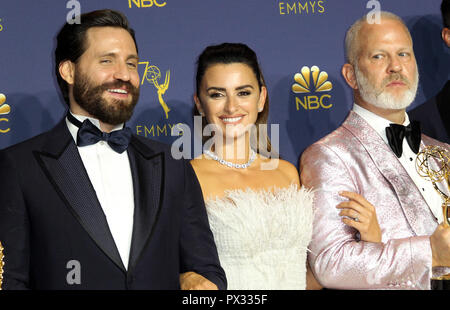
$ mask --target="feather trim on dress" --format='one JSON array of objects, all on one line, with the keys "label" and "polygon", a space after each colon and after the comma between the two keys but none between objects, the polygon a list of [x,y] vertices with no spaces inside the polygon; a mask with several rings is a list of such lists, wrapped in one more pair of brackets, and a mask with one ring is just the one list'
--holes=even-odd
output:
[{"label": "feather trim on dress", "polygon": [[250,290],[267,289],[306,289],[306,263],[307,247],[311,239],[313,214],[312,208],[313,198],[312,191],[303,188],[299,189],[295,183],[286,188],[276,188],[272,191],[266,190],[227,190],[223,198],[209,199],[206,204],[209,221],[217,247],[221,264],[225,271],[228,283],[228,289],[246,289]]}]

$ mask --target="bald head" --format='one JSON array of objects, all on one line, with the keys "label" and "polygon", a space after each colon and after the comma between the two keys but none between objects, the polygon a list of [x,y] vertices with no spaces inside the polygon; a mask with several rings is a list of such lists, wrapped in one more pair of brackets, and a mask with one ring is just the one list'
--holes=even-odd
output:
[{"label": "bald head", "polygon": [[[372,30],[377,28],[378,24],[369,24],[367,21],[367,16],[369,15],[365,15],[357,20],[348,30],[346,34],[345,41],[345,48],[346,62],[352,64],[352,65],[356,64],[358,58],[359,58],[362,46],[364,46],[364,39],[368,39],[368,31]],[[411,41],[412,45],[412,38],[408,29],[402,19],[398,16],[392,13],[384,11],[381,11],[380,14],[381,20],[381,24],[386,21],[390,21],[395,22],[401,24]]]},{"label": "bald head", "polygon": [[346,41],[347,62],[342,69],[342,73],[347,83],[354,91],[355,103],[379,115],[390,114],[394,113],[398,116],[390,121],[401,122],[404,117],[404,111],[414,100],[417,90],[419,77],[410,33],[401,19],[394,14],[383,12],[379,23],[369,24],[365,17],[357,21],[348,31]]}]

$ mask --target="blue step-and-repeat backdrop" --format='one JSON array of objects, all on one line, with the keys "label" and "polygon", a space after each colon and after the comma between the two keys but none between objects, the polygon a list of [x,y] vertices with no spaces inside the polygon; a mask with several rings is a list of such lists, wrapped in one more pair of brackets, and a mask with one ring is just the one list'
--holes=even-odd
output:
[{"label": "blue step-and-repeat backdrop", "polygon": [[[193,126],[193,104],[195,64],[197,56],[207,45],[225,42],[244,42],[257,52],[268,86],[270,101],[270,123],[279,125],[281,157],[297,165],[299,156],[305,148],[339,126],[352,106],[352,93],[339,73],[344,62],[344,36],[347,28],[357,19],[371,10],[367,0],[189,0],[0,0],[0,94],[6,95],[6,102],[0,97],[0,150],[50,129],[64,116],[66,106],[61,98],[54,74],[53,55],[56,35],[62,25],[79,8],[83,12],[106,8],[120,10],[127,16],[136,32],[140,55],[141,98],[128,125],[139,135],[169,143],[177,138],[170,135],[171,129],[183,123]],[[441,0],[380,0],[382,10],[391,11],[402,17],[412,33],[420,75],[419,93],[412,107],[418,106],[438,92],[449,78],[450,68],[450,54],[440,37],[442,23],[439,8]],[[309,88],[300,93],[293,92],[294,76],[304,70],[320,70],[327,87],[310,84]],[[171,109],[167,114],[163,111],[162,102]],[[166,89],[161,88],[166,80]]]}]

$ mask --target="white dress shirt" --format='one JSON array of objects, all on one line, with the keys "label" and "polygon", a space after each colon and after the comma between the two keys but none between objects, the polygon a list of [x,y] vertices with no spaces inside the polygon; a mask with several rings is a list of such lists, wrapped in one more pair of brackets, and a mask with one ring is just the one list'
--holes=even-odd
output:
[{"label": "white dress shirt", "polygon": [[[416,169],[415,163],[417,156],[411,149],[405,137],[402,144],[403,151],[401,157],[397,159],[405,169],[417,187],[439,223],[443,222],[442,200],[440,196],[433,187],[432,183],[419,175]],[[389,146],[385,128],[389,126],[392,122],[356,104],[354,104],[353,111],[363,118],[379,135],[383,140]],[[401,125],[406,126],[410,123],[408,115],[405,112],[405,122]]]},{"label": "white dress shirt", "polygon": [[[96,144],[77,148],[107,220],[111,232],[125,268],[128,268],[129,255],[131,244],[133,226],[134,204],[133,184],[130,165],[127,151],[120,154],[116,152],[104,141],[100,141]],[[98,120],[89,117],[71,114],[82,123],[85,119],[89,119],[96,127],[100,129],[100,124]],[[65,118],[69,130],[75,142],[77,138],[78,128]],[[123,123],[114,128],[113,131],[123,129]]]}]

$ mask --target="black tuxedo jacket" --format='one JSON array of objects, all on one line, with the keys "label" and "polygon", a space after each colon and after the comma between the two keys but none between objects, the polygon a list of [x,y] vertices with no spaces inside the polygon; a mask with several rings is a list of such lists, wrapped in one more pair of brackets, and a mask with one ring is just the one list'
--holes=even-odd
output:
[{"label": "black tuxedo jacket", "polygon": [[450,79],[441,91],[434,97],[430,99],[425,103],[408,112],[408,114],[411,120],[417,120],[421,122],[422,132],[427,135],[440,141],[450,144]]},{"label": "black tuxedo jacket", "polygon": [[[0,151],[0,239],[5,249],[3,289],[179,289],[179,274],[188,271],[195,271],[215,283],[221,289],[226,289],[226,280],[224,272],[220,265],[216,248],[209,225],[200,186],[189,161],[172,159],[169,146],[133,135],[128,151],[133,181],[135,206],[133,229],[128,271],[124,267],[105,217],[78,151],[64,119],[52,130],[24,142]],[[79,263],[80,285],[69,280],[77,270],[70,261]]]}]

